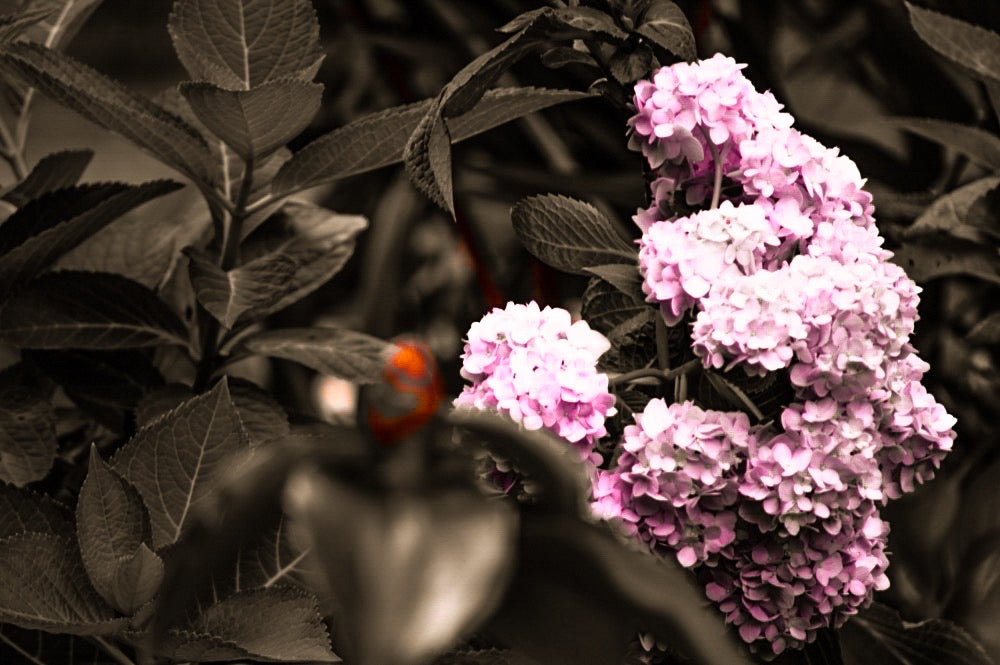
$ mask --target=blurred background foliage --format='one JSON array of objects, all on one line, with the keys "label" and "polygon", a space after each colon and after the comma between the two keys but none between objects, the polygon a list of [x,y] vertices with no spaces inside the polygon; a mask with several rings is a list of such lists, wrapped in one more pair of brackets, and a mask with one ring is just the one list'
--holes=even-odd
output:
[{"label": "blurred background foliage", "polygon": [[[312,198],[340,212],[366,215],[372,222],[348,268],[324,289],[279,316],[284,327],[331,321],[385,338],[407,333],[427,339],[439,359],[451,395],[459,392],[458,359],[465,330],[490,307],[527,299],[578,310],[583,278],[559,274],[525,253],[510,227],[509,206],[528,194],[555,192],[589,200],[634,234],[630,216],[646,203],[640,156],[625,149],[626,110],[597,98],[557,107],[455,146],[454,159],[457,224],[413,189],[398,165],[309,192]],[[908,244],[904,230],[940,196],[984,175],[982,168],[957,152],[901,130],[889,119],[897,115],[948,120],[998,133],[998,115],[991,107],[987,88],[918,39],[901,0],[679,0],[695,31],[701,56],[721,51],[747,64],[746,76],[786,104],[803,130],[854,158],[874,195],[879,226],[892,250]],[[1000,449],[991,419],[1000,411],[1000,374],[995,343],[970,341],[968,333],[996,307],[999,280],[974,274],[951,274],[925,281],[916,345],[932,367],[926,384],[958,419],[958,442],[936,481],[889,508],[892,587],[883,599],[911,619],[946,617],[968,628],[1000,659]],[[323,108],[299,144],[373,111],[435,95],[458,69],[502,39],[495,29],[517,15],[544,3],[523,0],[315,0],[327,56],[318,77],[326,86]],[[146,93],[174,85],[183,76],[164,27],[171,0],[105,0],[68,52]],[[314,377],[301,367],[279,363],[270,379],[286,405],[304,414],[337,407],[336,389],[318,397]],[[533,56],[517,64],[503,83],[583,89],[591,78],[573,64],[553,70]],[[1000,3],[971,0],[922,0],[918,4],[993,30],[1000,28]],[[134,181],[148,162],[121,146],[99,170],[127,169]],[[80,133],[82,143],[94,146],[94,132],[72,116],[58,131]],[[996,196],[980,212],[997,223]],[[41,135],[34,154],[44,154],[46,141],[66,142]],[[38,127],[53,127],[49,120],[37,118]],[[981,241],[995,249],[995,235]],[[57,112],[43,105],[38,114]]]}]

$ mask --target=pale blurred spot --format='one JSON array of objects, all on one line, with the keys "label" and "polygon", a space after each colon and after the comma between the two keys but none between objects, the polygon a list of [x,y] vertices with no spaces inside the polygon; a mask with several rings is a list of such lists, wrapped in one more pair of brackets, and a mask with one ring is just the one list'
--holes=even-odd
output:
[{"label": "pale blurred spot", "polygon": [[351,382],[335,377],[324,375],[318,375],[314,381],[313,394],[317,411],[321,418],[333,424],[348,425],[354,424],[357,399],[357,386]]}]

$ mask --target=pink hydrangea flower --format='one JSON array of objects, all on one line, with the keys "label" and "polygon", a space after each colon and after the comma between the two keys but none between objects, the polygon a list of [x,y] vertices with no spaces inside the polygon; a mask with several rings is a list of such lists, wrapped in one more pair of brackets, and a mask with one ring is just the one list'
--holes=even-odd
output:
[{"label": "pink hydrangea flower", "polygon": [[608,340],[584,321],[573,322],[568,311],[549,307],[542,309],[534,301],[527,304],[508,303],[505,309],[495,309],[470,327],[464,351],[461,376],[471,382],[455,400],[455,405],[500,411],[530,429],[546,428],[572,444],[585,457],[599,464],[600,456],[593,451],[595,442],[606,434],[605,419],[615,413],[614,398],[608,391],[608,376],[596,370],[597,359],[609,348]]}]

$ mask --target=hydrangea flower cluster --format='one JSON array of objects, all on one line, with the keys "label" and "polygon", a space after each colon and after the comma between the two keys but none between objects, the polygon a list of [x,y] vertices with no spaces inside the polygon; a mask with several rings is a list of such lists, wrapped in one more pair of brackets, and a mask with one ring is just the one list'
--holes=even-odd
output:
[{"label": "hydrangea flower cluster", "polygon": [[462,358],[461,376],[471,382],[455,400],[455,405],[502,412],[531,430],[545,428],[572,444],[583,458],[599,464],[602,458],[594,450],[595,441],[607,434],[604,420],[615,413],[614,396],[608,391],[608,376],[596,370],[597,360],[609,347],[608,340],[582,320],[573,322],[570,313],[564,309],[547,307],[541,309],[534,301],[527,304],[508,303],[504,310],[496,308],[470,327]]},{"label": "hydrangea flower cluster", "polygon": [[[702,578],[706,591],[755,650],[772,654],[810,642],[821,627],[838,626],[887,585],[885,548],[888,525],[879,517],[879,507],[929,479],[953,444],[955,420],[920,383],[928,367],[909,343],[917,316],[919,288],[892,262],[874,223],[872,200],[853,161],[798,131],[770,93],[757,93],[732,59],[717,55],[709,60],[666,67],[635,87],[636,115],[630,120],[632,148],[640,149],[657,176],[651,184],[653,204],[634,218],[643,232],[639,245],[639,265],[647,301],[658,304],[667,325],[676,325],[690,312],[692,348],[706,368],[758,376],[786,369],[796,396],[772,424],[752,426],[745,415],[704,410],[689,401],[670,405],[653,399],[626,429],[614,468],[599,473],[594,484],[594,510],[599,516],[616,520],[658,552],[670,553]],[[714,195],[722,204],[671,219],[678,191],[689,206],[704,203],[712,174],[724,184]]]}]

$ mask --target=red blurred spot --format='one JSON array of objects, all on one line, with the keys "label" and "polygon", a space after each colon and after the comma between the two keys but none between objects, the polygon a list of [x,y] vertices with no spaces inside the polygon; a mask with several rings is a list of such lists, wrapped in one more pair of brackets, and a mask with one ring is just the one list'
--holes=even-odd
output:
[{"label": "red blurred spot", "polygon": [[371,390],[371,399],[367,412],[367,425],[374,439],[383,446],[390,446],[406,438],[424,426],[436,412],[443,397],[444,390],[440,374],[432,353],[427,345],[418,342],[404,341],[396,343],[397,350],[388,360],[382,374],[382,383]]}]

